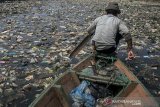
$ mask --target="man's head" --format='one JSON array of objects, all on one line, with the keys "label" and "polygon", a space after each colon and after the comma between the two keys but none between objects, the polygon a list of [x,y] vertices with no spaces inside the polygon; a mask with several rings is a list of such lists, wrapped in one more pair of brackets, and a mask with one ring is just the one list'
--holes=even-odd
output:
[{"label": "man's head", "polygon": [[107,14],[112,14],[117,16],[117,15],[121,13],[121,11],[120,10],[117,2],[109,2],[108,5],[105,10],[106,10]]}]

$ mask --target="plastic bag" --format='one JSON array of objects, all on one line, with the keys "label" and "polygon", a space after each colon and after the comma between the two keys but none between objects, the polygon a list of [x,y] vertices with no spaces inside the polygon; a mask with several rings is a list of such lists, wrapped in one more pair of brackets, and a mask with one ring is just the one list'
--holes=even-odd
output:
[{"label": "plastic bag", "polygon": [[[95,103],[95,98],[91,95],[91,91],[90,93],[88,86],[91,84],[87,81],[82,81],[82,83],[77,87],[71,91],[70,95],[72,98],[72,99],[74,102],[72,106],[73,107],[81,107],[83,105],[86,107],[94,107]],[[78,104],[77,105],[77,106],[74,105]]]}]

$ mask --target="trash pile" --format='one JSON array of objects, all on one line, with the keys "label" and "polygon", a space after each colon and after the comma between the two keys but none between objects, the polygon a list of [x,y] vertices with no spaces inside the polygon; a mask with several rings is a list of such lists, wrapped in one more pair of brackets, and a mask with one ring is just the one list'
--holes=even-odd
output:
[{"label": "trash pile", "polygon": [[[37,97],[39,93],[47,87],[60,74],[64,72],[69,68],[72,67],[72,63],[76,63],[90,53],[92,49],[89,42],[76,58],[79,60],[70,60],[68,57],[69,54],[80,41],[84,38],[86,29],[93,20],[104,13],[104,9],[106,5],[109,0],[91,0],[93,1],[83,0],[79,1],[75,0],[66,0],[68,1],[60,0],[26,0],[21,1],[12,1],[4,2],[0,3],[0,106],[7,106],[26,107]],[[135,1],[134,2],[124,1],[119,0],[120,6],[122,10],[122,15],[118,16],[125,21],[130,28],[131,33],[133,37],[133,41],[137,58],[135,64],[127,62],[129,66],[136,67],[135,73],[144,67],[150,67],[153,72],[148,71],[144,69],[146,77],[141,79],[148,86],[153,86],[149,83],[151,79],[155,81],[154,83],[160,83],[159,74],[158,72],[160,68],[159,65],[160,41],[159,36],[160,30],[159,3],[143,3]],[[126,44],[121,44],[118,50],[120,58],[125,60],[126,54]],[[155,84],[159,85],[154,88],[149,88],[153,95],[159,96],[160,92],[158,91],[160,87],[159,84]],[[146,63],[154,61],[152,62],[159,66],[151,66]],[[149,74],[153,74],[153,76],[148,78],[147,75],[152,76]],[[139,65],[140,61],[143,61],[141,66]],[[143,77],[139,75],[144,73],[143,72],[138,75],[141,77]]]},{"label": "trash pile", "polygon": [[82,81],[82,83],[77,87],[73,90],[72,90],[70,95],[72,98],[74,102],[72,105],[72,107],[82,107],[84,105],[86,107],[94,107],[95,103],[95,98],[91,95],[92,93],[90,89],[89,88],[90,83],[87,81]]},{"label": "trash pile", "polygon": [[[81,80],[81,84],[71,91],[70,94],[72,100],[71,105],[72,103],[72,107],[104,107],[111,104],[107,100],[112,99],[126,86],[127,86],[130,81],[129,80],[122,72],[121,73],[115,65],[114,67],[112,60],[113,56],[111,57],[106,57],[106,55],[104,56],[103,57],[97,54],[96,56],[97,58],[99,57],[96,62],[96,66],[94,70],[93,66],[89,66],[81,71],[80,73],[77,73],[80,80]],[[116,81],[122,81],[120,82],[124,84],[123,85],[119,83],[116,85],[115,86]],[[106,79],[108,80],[103,80]]]},{"label": "trash pile", "polygon": [[107,89],[105,86],[98,84],[97,84],[87,81],[83,80],[85,81],[82,81],[80,85],[71,91],[70,95],[73,101],[72,106],[73,107],[100,107],[110,105],[110,103],[108,102],[104,102],[108,99],[110,99],[110,101],[113,97],[112,90]]}]

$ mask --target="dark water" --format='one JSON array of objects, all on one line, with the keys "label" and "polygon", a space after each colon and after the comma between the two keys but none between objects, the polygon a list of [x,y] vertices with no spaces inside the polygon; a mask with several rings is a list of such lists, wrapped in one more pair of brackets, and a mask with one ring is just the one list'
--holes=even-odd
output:
[{"label": "dark water", "polygon": [[[44,88],[43,84],[46,78],[50,77],[54,78],[54,74],[59,74],[57,73],[53,73],[49,74],[45,68],[47,67],[52,69],[56,63],[52,62],[48,63],[43,60],[48,60],[61,52],[57,51],[60,49],[64,49],[69,46],[73,46],[72,50],[83,38],[78,36],[72,37],[69,35],[63,35],[55,36],[53,32],[84,32],[89,25],[92,20],[99,16],[103,13],[102,8],[106,6],[106,0],[99,2],[96,1],[92,2],[86,1],[85,3],[81,2],[79,3],[75,1],[69,0],[66,1],[62,0],[40,0],[27,1],[23,0],[20,2],[15,2],[1,3],[0,22],[0,38],[5,35],[8,36],[4,40],[4,42],[0,42],[0,75],[4,76],[8,79],[0,83],[3,90],[5,90],[10,87],[13,88],[14,92],[11,97],[0,95],[0,103],[7,107],[26,107],[36,98],[35,95],[40,93]],[[144,49],[135,49],[137,56],[133,61],[125,61],[126,54],[121,47],[119,51],[119,56],[149,90],[153,96],[159,96],[158,92],[160,91],[160,71],[160,58],[160,51],[156,50],[153,52],[149,52],[148,49],[155,46],[160,46],[154,42],[146,41],[147,45],[142,47]],[[128,14],[122,13],[122,19],[127,18],[126,21],[131,29],[133,36],[138,35],[145,33],[145,35],[158,35],[158,32],[152,33],[144,28],[145,23],[146,19],[151,25],[158,29],[159,17],[159,6],[155,5],[156,6],[138,6],[140,5],[135,6],[130,4],[123,4],[122,6]],[[55,52],[51,52],[50,47],[56,46],[55,42],[58,42],[58,48]],[[27,84],[32,84],[32,88],[25,90],[22,88]],[[27,81],[25,79],[29,74],[33,75],[34,79]],[[35,63],[30,63],[31,58],[36,58],[38,61]],[[18,87],[8,86],[13,83],[18,84]],[[23,40],[21,41],[23,42],[17,43],[17,37]],[[139,16],[132,16],[133,13],[139,13]],[[88,53],[92,51],[88,49],[84,51]],[[17,79],[14,81],[12,81],[13,77]],[[151,40],[158,40],[153,37]],[[88,44],[85,48],[90,47]],[[136,27],[136,31],[132,28]],[[143,41],[143,37],[139,39]],[[132,32],[139,32],[136,34]],[[2,57],[9,57],[5,59]],[[153,17],[157,15],[157,18]],[[15,48],[11,48],[12,45]],[[37,51],[29,52],[33,50]],[[59,63],[59,60],[55,61]],[[59,72],[63,72],[63,70]]]},{"label": "dark water", "polygon": [[150,53],[149,51],[150,47],[154,47],[154,44],[150,44],[150,42],[148,42],[148,45],[143,47],[142,49],[138,50],[139,49],[134,49],[134,51],[136,54],[136,58],[133,60],[132,61],[126,60],[124,59],[127,57],[126,53],[120,51],[118,54],[118,55],[120,58],[138,78],[144,85],[154,97],[160,97],[160,93],[159,95],[160,89],[160,71],[159,73],[160,69],[160,51],[158,50],[153,51],[155,52]]}]

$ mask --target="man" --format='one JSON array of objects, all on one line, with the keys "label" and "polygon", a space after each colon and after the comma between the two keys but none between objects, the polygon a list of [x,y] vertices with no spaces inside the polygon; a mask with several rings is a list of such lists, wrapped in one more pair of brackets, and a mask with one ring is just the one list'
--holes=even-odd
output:
[{"label": "man", "polygon": [[120,9],[119,8],[118,3],[114,2],[109,2],[108,6],[106,8],[106,13],[108,14],[99,17],[95,19],[93,23],[91,24],[87,30],[90,35],[94,34],[93,38],[92,39],[93,50],[99,52],[103,53],[110,54],[114,53],[120,40],[123,36],[128,45],[127,49],[128,53],[128,58],[129,60],[133,59],[134,55],[133,51],[132,50],[132,39],[128,29],[122,20],[121,20],[117,17],[120,13]]}]

